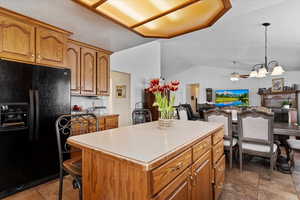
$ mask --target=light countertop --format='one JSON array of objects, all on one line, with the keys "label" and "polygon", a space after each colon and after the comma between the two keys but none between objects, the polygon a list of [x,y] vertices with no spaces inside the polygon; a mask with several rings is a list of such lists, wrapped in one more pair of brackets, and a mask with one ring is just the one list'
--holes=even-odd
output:
[{"label": "light countertop", "polygon": [[188,121],[176,120],[173,125],[173,126],[166,129],[158,129],[158,122],[154,122],[118,128],[99,132],[76,136],[73,136],[68,139],[69,143],[78,145],[82,147],[99,151],[120,157],[146,166],[152,162],[177,150],[199,139],[204,137],[222,127],[224,124],[210,122],[194,121]]}]

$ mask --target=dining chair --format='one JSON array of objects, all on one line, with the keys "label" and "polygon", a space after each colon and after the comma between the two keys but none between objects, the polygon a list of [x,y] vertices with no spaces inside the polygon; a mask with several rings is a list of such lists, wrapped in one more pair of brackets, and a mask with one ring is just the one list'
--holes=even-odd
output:
[{"label": "dining chair", "polygon": [[[89,133],[90,132],[95,132],[99,130],[98,122],[97,117],[93,114],[78,114],[72,115],[68,114],[66,115],[62,115],[57,119],[55,124],[56,128],[57,143],[58,147],[59,157],[59,164],[60,168],[59,173],[59,200],[62,200],[63,188],[64,175],[71,175],[73,179],[73,187],[79,190],[79,199],[82,200],[82,159],[81,154],[79,149],[73,148],[67,144],[67,139],[71,136]],[[76,153],[80,153],[79,156],[70,156]]]},{"label": "dining chair", "polygon": [[295,138],[291,138],[287,140],[287,142],[290,148],[290,151],[288,152],[289,154],[291,164],[290,169],[291,167],[291,172],[292,170],[295,166],[294,153],[296,152],[300,152],[300,140],[298,140]]},{"label": "dining chair", "polygon": [[239,148],[240,169],[242,172],[243,162],[243,154],[253,155],[270,159],[270,177],[271,177],[275,164],[277,157],[277,152],[278,148],[276,144],[274,144],[273,132],[274,118],[274,113],[269,113],[253,110],[251,111],[245,111],[241,113],[238,113],[238,120],[239,136],[238,140]]},{"label": "dining chair", "polygon": [[204,112],[205,121],[212,122],[216,122],[224,124],[224,146],[225,150],[229,151],[229,154],[230,168],[232,168],[233,152],[233,150],[237,143],[237,139],[233,137],[232,126],[232,114],[231,112],[227,112],[223,110],[212,110]]},{"label": "dining chair", "polygon": [[176,107],[177,114],[177,118],[180,120],[189,120],[188,117],[188,115],[186,107],[180,105]]},{"label": "dining chair", "polygon": [[200,114],[198,113],[194,113],[192,108],[190,104],[182,104],[179,106],[184,107],[185,107],[187,114],[188,120],[200,120],[201,118],[200,119]]}]

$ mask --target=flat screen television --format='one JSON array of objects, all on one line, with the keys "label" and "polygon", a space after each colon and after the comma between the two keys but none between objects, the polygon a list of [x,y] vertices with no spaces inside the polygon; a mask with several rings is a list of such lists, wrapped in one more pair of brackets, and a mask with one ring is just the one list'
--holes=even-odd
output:
[{"label": "flat screen television", "polygon": [[249,106],[249,90],[247,89],[236,89],[232,90],[217,90],[215,91],[216,97],[215,101],[216,105],[217,106],[221,107],[226,106]]}]

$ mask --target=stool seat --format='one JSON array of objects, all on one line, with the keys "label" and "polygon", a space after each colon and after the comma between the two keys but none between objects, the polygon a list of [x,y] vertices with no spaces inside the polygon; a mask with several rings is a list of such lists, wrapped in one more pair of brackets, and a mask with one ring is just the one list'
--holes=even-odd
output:
[{"label": "stool seat", "polygon": [[76,176],[80,176],[81,178],[82,174],[82,157],[80,156],[78,156],[67,160],[63,162],[63,166],[67,172],[71,174]]},{"label": "stool seat", "polygon": [[300,150],[300,140],[292,139],[288,139],[287,142],[289,144],[290,148],[296,150]]}]

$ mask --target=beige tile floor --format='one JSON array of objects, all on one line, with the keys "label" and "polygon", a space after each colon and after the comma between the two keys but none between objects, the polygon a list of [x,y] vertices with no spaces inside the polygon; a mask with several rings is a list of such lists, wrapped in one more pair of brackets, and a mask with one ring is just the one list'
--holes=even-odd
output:
[{"label": "beige tile floor", "polygon": [[[253,158],[244,162],[244,172],[240,172],[236,164],[232,169],[226,169],[226,179],[224,189],[222,194],[219,200],[300,200],[300,154],[297,155],[296,169],[293,173],[293,175],[285,174],[275,171],[274,172],[271,180],[269,179],[268,172],[268,162],[259,158]],[[9,197],[4,200],[57,200],[58,186],[58,181],[55,180]],[[65,180],[63,200],[78,200],[78,191],[72,189],[72,181],[71,177],[66,177]]]}]

